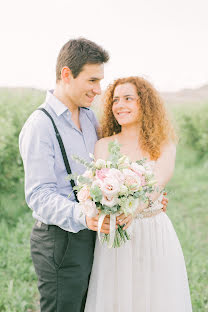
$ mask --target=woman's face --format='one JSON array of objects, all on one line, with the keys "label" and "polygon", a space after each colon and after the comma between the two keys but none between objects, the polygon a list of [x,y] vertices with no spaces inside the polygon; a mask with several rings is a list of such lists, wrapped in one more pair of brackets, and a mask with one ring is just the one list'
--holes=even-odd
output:
[{"label": "woman's face", "polygon": [[113,102],[112,111],[114,116],[117,121],[121,126],[126,125],[134,124],[137,123],[138,125],[139,113],[139,106],[138,102],[139,98],[135,85],[131,83],[124,83],[126,84],[119,85],[115,88],[113,98]]}]

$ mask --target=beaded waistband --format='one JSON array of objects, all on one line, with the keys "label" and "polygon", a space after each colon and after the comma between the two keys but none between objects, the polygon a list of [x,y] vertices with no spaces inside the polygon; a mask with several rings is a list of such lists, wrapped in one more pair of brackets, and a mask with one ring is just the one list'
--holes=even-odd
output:
[{"label": "beaded waistband", "polygon": [[162,209],[159,209],[155,210],[146,212],[142,212],[136,215],[135,218],[136,219],[141,219],[149,217],[152,217],[162,212],[164,210]]}]

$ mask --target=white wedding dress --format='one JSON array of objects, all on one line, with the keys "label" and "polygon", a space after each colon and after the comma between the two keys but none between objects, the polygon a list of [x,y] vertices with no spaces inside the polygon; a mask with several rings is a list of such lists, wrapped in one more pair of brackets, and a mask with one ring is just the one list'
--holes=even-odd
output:
[{"label": "white wedding dress", "polygon": [[[97,237],[94,256],[94,261],[89,286],[87,299],[85,308],[85,312],[191,312],[192,309],[186,269],[182,250],[175,231],[169,218],[163,211],[155,216],[135,219],[129,229],[131,230],[131,240],[119,248],[111,248],[101,245]],[[161,203],[158,201],[153,204],[153,209],[157,209],[159,204],[161,209]]]}]

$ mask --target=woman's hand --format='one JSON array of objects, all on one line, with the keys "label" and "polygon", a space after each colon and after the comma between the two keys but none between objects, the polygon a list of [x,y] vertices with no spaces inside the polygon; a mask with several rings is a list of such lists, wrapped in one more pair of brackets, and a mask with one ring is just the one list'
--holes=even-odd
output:
[{"label": "woman's hand", "polygon": [[131,225],[133,218],[134,217],[130,214],[126,216],[125,214],[122,214],[118,216],[117,215],[116,222],[117,220],[116,224],[119,224],[121,226],[125,224],[125,227],[124,225],[123,230],[125,230]]},{"label": "woman's hand", "polygon": [[163,194],[163,199],[161,203],[163,204],[163,208],[162,208],[165,213],[167,209],[168,199],[169,198],[164,197],[168,194],[165,192]]}]

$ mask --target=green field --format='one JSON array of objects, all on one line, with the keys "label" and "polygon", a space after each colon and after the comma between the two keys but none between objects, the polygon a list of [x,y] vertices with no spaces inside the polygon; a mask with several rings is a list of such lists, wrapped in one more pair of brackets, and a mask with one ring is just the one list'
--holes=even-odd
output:
[{"label": "green field", "polygon": [[[30,210],[25,204],[23,190],[23,174],[21,162],[18,154],[17,139],[19,130],[27,115],[39,105],[43,98],[43,94],[30,90],[26,92],[3,90],[1,92],[0,109],[6,111],[7,116],[1,117],[1,121],[5,121],[4,133],[0,135],[0,168],[4,175],[0,183],[1,190],[0,201],[0,312],[21,312],[38,311],[38,293],[36,285],[36,278],[31,261],[29,247],[29,239],[33,221]],[[194,144],[189,144],[182,138],[178,147],[175,174],[167,188],[169,192],[169,198],[168,213],[173,223],[180,240],[184,253],[189,279],[193,308],[193,312],[208,312],[208,216],[207,212],[208,192],[208,161],[204,152],[204,140],[200,151],[196,149]],[[182,108],[172,109],[180,128],[183,120]],[[181,130],[182,136],[187,134]],[[203,104],[200,110],[205,109]],[[191,114],[195,114],[194,108]]]}]

